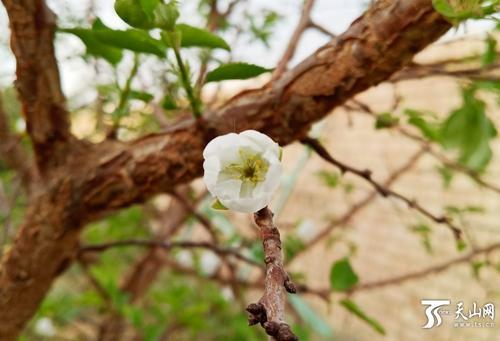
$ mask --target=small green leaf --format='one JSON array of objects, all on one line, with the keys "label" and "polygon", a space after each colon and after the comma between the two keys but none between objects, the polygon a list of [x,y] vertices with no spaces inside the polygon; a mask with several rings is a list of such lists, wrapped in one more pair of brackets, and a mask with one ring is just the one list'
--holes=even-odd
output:
[{"label": "small green leaf", "polygon": [[467,247],[467,246],[466,242],[462,239],[458,239],[460,240],[457,240],[456,245],[457,251],[461,252],[462,251]]},{"label": "small green leaf", "polygon": [[98,40],[92,30],[80,28],[73,28],[69,29],[60,29],[59,32],[67,33],[72,34],[78,37],[85,45],[87,54],[103,58],[113,65],[118,64],[121,60],[123,55],[122,50],[105,44]]},{"label": "small green leaf", "polygon": [[[145,29],[150,29],[154,27],[154,26],[151,20],[151,16],[147,14],[150,13],[150,7],[153,4],[145,4],[145,1],[141,0],[116,0],[114,7],[116,12],[120,18],[128,24],[133,27]],[[146,5],[144,9],[142,5]]]},{"label": "small green leaf", "polygon": [[374,330],[383,335],[387,334],[386,333],[384,328],[379,322],[372,318],[367,315],[359,306],[349,299],[344,299],[340,301],[340,304],[350,312],[352,313],[370,325]]},{"label": "small green leaf", "polygon": [[390,128],[395,126],[399,123],[399,118],[395,116],[394,116],[390,113],[386,112],[379,115],[377,117],[375,124],[375,128],[378,129]]},{"label": "small green leaf", "polygon": [[212,205],[211,207],[214,209],[219,210],[229,210],[217,199]]},{"label": "small green leaf", "polygon": [[471,265],[473,276],[477,279],[481,278],[480,277],[480,271],[484,266],[489,265],[484,261],[473,261],[472,260]]},{"label": "small green leaf", "polygon": [[316,173],[316,174],[327,187],[333,188],[337,187],[340,181],[340,177],[338,173],[334,171],[321,170]]},{"label": "small green leaf", "polygon": [[150,102],[154,97],[153,95],[147,92],[141,91],[131,90],[129,94],[129,98],[132,99],[140,100],[146,103]]},{"label": "small green leaf", "polygon": [[440,166],[442,167],[437,167],[437,170],[439,173],[443,182],[443,185],[445,189],[448,189],[450,186],[453,179],[454,172],[453,171],[450,167],[444,166]]},{"label": "small green leaf", "polygon": [[497,43],[496,39],[491,35],[488,35],[485,42],[486,42],[486,47],[485,51],[482,56],[481,61],[481,62],[483,66],[487,66],[492,64],[496,61],[497,55],[496,49]]},{"label": "small green leaf", "polygon": [[285,258],[286,260],[290,260],[294,258],[296,254],[303,250],[305,247],[305,243],[299,237],[291,235],[288,235],[285,240],[284,243],[284,250]]},{"label": "small green leaf", "polygon": [[176,31],[180,32],[181,36],[182,36],[181,47],[198,47],[217,48],[221,48],[229,51],[230,49],[229,45],[220,37],[208,31],[185,24],[177,24],[175,27]]},{"label": "small green leaf", "polygon": [[433,250],[430,237],[432,232],[431,228],[427,225],[423,223],[421,223],[416,225],[410,226],[410,230],[420,236],[422,244],[425,249],[428,253],[432,253],[434,251]]},{"label": "small green leaf", "polygon": [[206,78],[206,82],[222,81],[223,80],[239,79],[241,80],[253,78],[261,74],[271,71],[273,69],[268,69],[257,65],[244,63],[229,63],[222,65],[208,73]]},{"label": "small green leaf", "polygon": [[348,258],[344,258],[334,263],[331,268],[330,275],[330,285],[333,290],[338,291],[346,291],[352,288],[358,283],[359,279],[358,277],[351,267],[350,262]]},{"label": "small green leaf", "polygon": [[426,112],[422,112],[410,109],[406,109],[404,114],[408,116],[408,123],[414,126],[419,129],[424,136],[428,139],[432,141],[440,141],[440,125],[436,122],[430,122],[425,118],[432,115]]},{"label": "small green leaf", "polygon": [[168,110],[173,110],[178,108],[177,104],[173,96],[169,94],[166,94],[161,102],[161,105],[163,109]]},{"label": "small green leaf", "polygon": [[279,161],[282,161],[283,153],[283,148],[281,147],[279,147]]}]

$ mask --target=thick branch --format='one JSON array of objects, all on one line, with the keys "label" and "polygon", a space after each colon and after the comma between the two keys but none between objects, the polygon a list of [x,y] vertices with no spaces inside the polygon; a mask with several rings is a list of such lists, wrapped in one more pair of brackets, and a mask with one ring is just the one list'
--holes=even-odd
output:
[{"label": "thick branch", "polygon": [[70,139],[68,114],[65,108],[65,99],[60,87],[60,79],[54,52],[53,40],[55,27],[55,16],[42,0],[24,0],[20,1],[2,0],[8,14],[11,32],[11,47],[16,59],[17,65],[16,72],[17,76],[16,85],[22,105],[27,124],[27,129],[33,143],[36,154],[37,162],[43,172],[48,167],[60,164],[65,157],[65,153],[59,150],[64,143]]},{"label": "thick branch", "polygon": [[298,340],[291,330],[289,325],[285,323],[285,311],[286,299],[285,290],[291,293],[296,293],[297,289],[290,279],[284,268],[281,244],[280,234],[273,222],[273,214],[269,208],[265,207],[254,214],[255,222],[258,227],[264,250],[266,269],[265,282],[264,284],[265,290],[263,295],[257,303],[250,304],[246,309],[250,313],[249,320],[249,325],[260,323],[268,335],[272,336],[276,341],[289,341]]}]

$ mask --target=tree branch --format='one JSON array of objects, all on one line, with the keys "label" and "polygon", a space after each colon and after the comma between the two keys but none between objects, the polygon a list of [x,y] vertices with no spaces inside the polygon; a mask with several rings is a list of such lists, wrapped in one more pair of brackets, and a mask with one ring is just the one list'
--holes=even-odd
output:
[{"label": "tree branch", "polygon": [[[374,191],[361,200],[352,205],[350,209],[339,218],[334,220],[326,226],[309,241],[304,246],[302,249],[295,253],[295,257],[309,249],[327,237],[336,227],[345,226],[348,222],[352,220],[354,216],[371,203],[377,196],[378,193],[375,189]],[[420,149],[414,154],[400,167],[391,174],[383,184],[386,187],[390,186],[398,179],[407,172],[412,169],[424,153],[424,149]]]},{"label": "tree branch", "polygon": [[376,181],[372,177],[372,173],[369,169],[361,170],[350,166],[333,158],[320,142],[316,139],[310,138],[305,138],[301,142],[309,146],[324,160],[340,169],[341,173],[343,174],[348,172],[356,175],[364,179],[372,185],[378,193],[384,197],[394,197],[406,203],[411,208],[417,211],[430,219],[436,223],[445,225],[451,230],[456,240],[461,240],[461,230],[452,223],[450,218],[444,215],[438,216],[435,215],[425,208],[420,205],[415,199],[410,199],[403,195],[391,189]]},{"label": "tree branch", "polygon": [[80,246],[79,253],[98,252],[102,252],[112,248],[136,246],[137,247],[146,247],[148,248],[155,247],[169,250],[173,248],[185,248],[187,249],[198,248],[210,250],[219,255],[230,255],[249,264],[260,267],[260,263],[257,262],[239,253],[237,249],[223,248],[210,242],[179,241],[170,242],[166,241],[135,239],[131,239],[127,240],[123,240],[91,245]]},{"label": "tree branch", "polygon": [[279,231],[273,222],[273,214],[269,208],[265,207],[254,214],[255,223],[259,228],[260,237],[263,245],[266,266],[265,285],[264,283],[265,290],[263,295],[257,303],[250,304],[246,309],[250,313],[249,320],[249,325],[260,323],[268,335],[272,336],[274,340],[281,341],[289,341],[298,340],[291,330],[289,325],[285,323],[285,305],[286,299],[285,290],[290,293],[296,293],[297,289],[290,279],[284,268],[280,235]]},{"label": "tree branch", "polygon": [[438,273],[446,270],[452,266],[470,261],[475,257],[482,254],[487,254],[497,249],[500,249],[500,243],[495,243],[482,248],[477,248],[466,254],[435,266],[430,267],[426,269],[409,273],[378,281],[370,282],[356,286],[349,291],[350,293],[375,289],[386,286],[400,284],[407,281],[424,277],[429,275]]},{"label": "tree branch", "polygon": [[20,179],[23,186],[24,190],[29,191],[32,181],[36,180],[37,176],[31,164],[30,159],[26,152],[21,145],[20,137],[13,135],[10,130],[7,114],[4,110],[1,97],[0,98],[0,159],[2,159],[8,167],[16,172]]},{"label": "tree branch", "polygon": [[293,57],[295,53],[298,43],[305,30],[310,26],[311,20],[311,12],[315,2],[315,0],[305,0],[301,16],[299,22],[292,35],[289,41],[285,51],[274,71],[272,76],[273,80],[279,78],[286,70],[287,66],[289,62]]},{"label": "tree branch", "polygon": [[65,99],[61,89],[58,69],[54,53],[53,39],[55,28],[55,15],[46,5],[44,1],[36,0],[2,0],[8,14],[11,32],[11,47],[16,59],[17,65],[16,72],[17,76],[16,85],[27,124],[27,130],[33,143],[36,154],[36,161],[43,175],[48,168],[62,164],[67,155],[61,150],[63,145],[71,139],[71,135],[69,131],[69,118],[65,106]]}]

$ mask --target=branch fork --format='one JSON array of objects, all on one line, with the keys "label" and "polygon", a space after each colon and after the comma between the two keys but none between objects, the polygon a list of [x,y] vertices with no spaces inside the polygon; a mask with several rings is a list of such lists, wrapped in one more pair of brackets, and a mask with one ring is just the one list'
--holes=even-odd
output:
[{"label": "branch fork", "polygon": [[257,303],[249,304],[246,309],[249,313],[249,325],[254,325],[260,323],[268,335],[277,341],[294,341],[299,339],[291,330],[290,326],[284,321],[284,316],[286,300],[285,291],[289,293],[296,293],[297,289],[284,268],[280,235],[278,228],[273,224],[273,213],[267,206],[254,214],[254,219],[256,224],[259,228],[260,236],[264,250],[266,268],[264,285],[265,289],[264,293]]}]

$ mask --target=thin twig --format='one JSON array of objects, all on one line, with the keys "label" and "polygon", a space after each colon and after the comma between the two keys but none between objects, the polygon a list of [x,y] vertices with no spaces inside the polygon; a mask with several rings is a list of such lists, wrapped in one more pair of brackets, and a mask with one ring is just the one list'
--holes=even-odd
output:
[{"label": "thin twig", "polygon": [[340,169],[343,174],[348,172],[356,175],[364,179],[368,182],[384,197],[394,197],[406,203],[411,208],[417,211],[430,219],[436,223],[445,225],[451,230],[456,240],[461,240],[461,230],[453,224],[450,217],[443,215],[435,215],[427,209],[423,207],[414,199],[410,199],[403,195],[393,190],[374,180],[373,180],[371,171],[367,169],[361,170],[350,166],[333,158],[320,142],[316,139],[310,138],[304,138],[301,143],[309,145],[321,158]]},{"label": "thin twig", "polygon": [[274,71],[272,76],[273,80],[278,78],[286,71],[288,63],[294,55],[299,41],[303,33],[310,25],[311,20],[310,16],[315,0],[305,0],[300,19],[298,24],[289,41],[285,51]]},{"label": "thin twig", "polygon": [[130,239],[126,240],[115,241],[98,244],[80,246],[79,253],[98,252],[103,252],[113,248],[122,247],[129,247],[133,246],[138,247],[149,247],[147,248],[156,247],[168,250],[175,248],[183,248],[194,249],[198,248],[210,250],[219,255],[231,255],[238,259],[254,266],[261,267],[261,264],[239,253],[237,249],[229,248],[223,248],[210,242],[179,241],[168,242],[168,241],[134,239]]},{"label": "thin twig", "polygon": [[[325,238],[331,233],[333,229],[339,226],[344,226],[359,212],[373,201],[377,196],[378,192],[375,190],[370,193],[364,198],[351,206],[351,208],[339,218],[331,222],[318,233],[310,240],[306,242],[304,248],[295,253],[294,259],[299,254],[305,252]],[[421,149],[410,157],[407,162],[391,174],[384,183],[384,186],[387,187],[391,185],[398,179],[412,168],[424,153],[425,149]],[[287,262],[292,261],[289,258]]]},{"label": "thin twig", "polygon": [[378,281],[370,282],[356,286],[349,291],[350,293],[354,292],[370,290],[391,285],[400,284],[407,281],[420,278],[441,272],[455,265],[467,262],[481,254],[487,254],[495,250],[500,248],[500,242],[481,248],[478,248],[460,257],[455,258],[441,264],[422,270],[409,273]]},{"label": "thin twig", "polygon": [[[426,152],[441,162],[446,166],[464,174],[468,176],[480,185],[485,188],[500,194],[500,186],[489,182],[483,179],[480,174],[469,168],[451,160],[444,155],[435,150],[435,149],[430,142],[415,134],[398,124],[395,129],[404,136],[419,143],[426,148]],[[366,104],[354,98],[352,101],[358,108],[351,108],[348,104],[343,106],[348,110],[357,111],[370,116],[375,119],[377,118],[377,114]]]},{"label": "thin twig", "polygon": [[283,265],[283,257],[281,247],[281,241],[279,231],[273,222],[273,214],[269,208],[265,207],[254,214],[255,223],[259,228],[260,235],[264,250],[266,269],[266,274],[264,284],[264,293],[257,303],[250,304],[247,308],[249,314],[249,325],[254,325],[260,323],[268,335],[272,336],[274,340],[281,341],[289,341],[298,340],[291,330],[289,325],[285,323],[285,308],[286,300],[285,290],[290,293],[296,293],[297,289],[290,279]]}]

